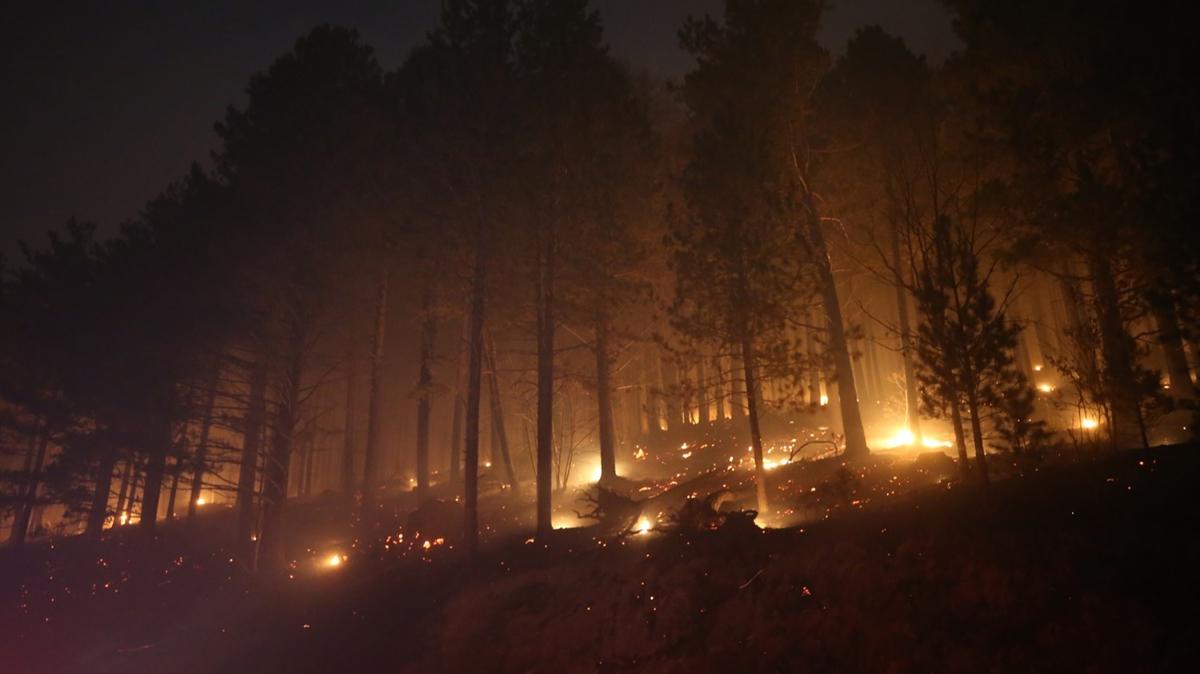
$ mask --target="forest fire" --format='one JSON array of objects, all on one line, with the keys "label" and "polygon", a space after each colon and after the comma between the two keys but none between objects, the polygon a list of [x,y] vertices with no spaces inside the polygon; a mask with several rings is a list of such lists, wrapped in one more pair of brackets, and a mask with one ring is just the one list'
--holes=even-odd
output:
[{"label": "forest fire", "polygon": [[953,448],[953,442],[946,440],[940,440],[930,436],[927,432],[923,432],[919,441],[915,433],[909,428],[905,426],[901,426],[889,437],[879,440],[876,444],[883,449],[914,448],[921,448],[934,450],[939,449]]},{"label": "forest fire", "polygon": [[964,0],[825,2],[817,0],[465,0],[212,7],[28,3],[3,25],[10,60],[0,216],[0,617],[0,673],[352,672],[1200,671],[1195,485],[1200,473],[1200,92],[1193,26],[1172,3]]}]

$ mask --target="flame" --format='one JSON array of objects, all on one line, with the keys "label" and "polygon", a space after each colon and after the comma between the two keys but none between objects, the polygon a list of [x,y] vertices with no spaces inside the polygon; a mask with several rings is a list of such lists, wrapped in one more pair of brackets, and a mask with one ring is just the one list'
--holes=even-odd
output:
[{"label": "flame", "polygon": [[1040,372],[1043,370],[1043,366],[1040,364],[1038,364],[1033,366],[1033,370],[1036,372]]},{"label": "flame", "polygon": [[346,558],[345,556],[339,553],[333,553],[324,560],[324,565],[329,568],[336,568],[342,565]]},{"label": "flame", "polygon": [[1096,429],[1100,425],[1100,421],[1096,418],[1090,417],[1082,417],[1080,423],[1080,427],[1085,430],[1089,430]]},{"label": "flame", "polygon": [[821,406],[825,406],[829,404],[829,399],[828,394],[822,393],[819,398]]},{"label": "flame", "polygon": [[[897,429],[891,437],[881,440],[878,444],[886,449],[893,449],[903,447],[912,447],[918,445],[917,439],[915,433],[905,425]],[[918,446],[928,449],[941,449],[954,445],[949,441],[938,440],[926,435],[922,435]]]},{"label": "flame", "polygon": [[1037,387],[1038,390],[1044,393],[1050,393],[1054,391],[1054,386],[1048,383],[1043,382],[1038,384]]},{"label": "flame", "polygon": [[785,458],[778,461],[768,459],[764,459],[763,464],[764,470],[769,471],[792,462],[790,458]]},{"label": "flame", "polygon": [[196,505],[199,506],[203,506],[207,504],[207,500],[203,497],[198,497],[196,500]]},{"label": "flame", "polygon": [[647,517],[643,516],[637,521],[636,529],[638,534],[645,534],[651,531],[653,527],[652,522]]}]

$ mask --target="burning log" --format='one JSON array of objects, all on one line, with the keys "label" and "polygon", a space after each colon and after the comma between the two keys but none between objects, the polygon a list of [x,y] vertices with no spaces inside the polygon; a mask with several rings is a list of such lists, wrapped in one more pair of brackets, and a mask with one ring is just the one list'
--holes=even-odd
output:
[{"label": "burning log", "polygon": [[722,504],[736,499],[734,493],[729,490],[723,489],[711,493],[703,499],[689,498],[679,510],[669,516],[668,529],[675,531],[690,533],[709,531],[723,531],[758,530],[754,522],[758,513],[754,510],[721,511]]},{"label": "burning log", "polygon": [[644,503],[598,484],[593,491],[590,490],[584,494],[583,499],[590,507],[589,511],[575,514],[582,519],[597,519],[599,529],[604,533],[612,535],[628,533],[633,530],[642,512]]}]

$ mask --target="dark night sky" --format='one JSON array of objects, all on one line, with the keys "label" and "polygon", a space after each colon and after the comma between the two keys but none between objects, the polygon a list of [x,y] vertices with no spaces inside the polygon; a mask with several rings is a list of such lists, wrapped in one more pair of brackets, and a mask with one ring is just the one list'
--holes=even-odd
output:
[{"label": "dark night sky", "polygon": [[[229,103],[241,104],[248,76],[263,69],[312,26],[326,21],[355,27],[376,49],[385,68],[394,68],[434,23],[439,0],[372,0],[334,3],[311,0],[236,0],[188,1],[109,0],[36,3],[6,15],[0,27],[0,43],[9,51],[0,62],[0,85],[3,91],[0,119],[0,250],[11,256],[19,237],[41,244],[42,234],[73,216],[96,222],[108,233],[196,160],[207,158],[216,138],[211,129]],[[687,70],[688,58],[678,50],[675,34],[686,15],[718,12],[721,0],[595,0],[615,55],[671,78]],[[876,22],[937,62],[956,47],[949,19],[936,0],[834,0],[821,36],[825,46],[837,52],[857,26]]]}]

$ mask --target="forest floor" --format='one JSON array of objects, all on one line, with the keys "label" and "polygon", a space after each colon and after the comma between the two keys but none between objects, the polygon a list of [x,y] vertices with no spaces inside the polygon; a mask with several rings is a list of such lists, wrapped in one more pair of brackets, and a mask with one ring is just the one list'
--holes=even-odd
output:
[{"label": "forest floor", "polygon": [[478,562],[468,564],[450,542],[413,545],[397,536],[353,549],[313,546],[287,577],[264,580],[247,572],[223,546],[224,513],[207,514],[208,525],[171,524],[152,545],[118,534],[98,544],[75,540],[0,552],[0,671],[27,674],[355,672],[820,672],[1200,671],[1200,511],[1195,496],[1200,478],[1200,447],[1194,445],[1082,456],[1072,453],[1035,465],[1000,465],[988,494],[920,464],[881,456],[852,467],[832,459],[781,466],[773,474],[775,507],[792,518],[780,528],[680,534],[657,531],[607,538],[588,528],[563,529],[547,544],[495,526]]}]

